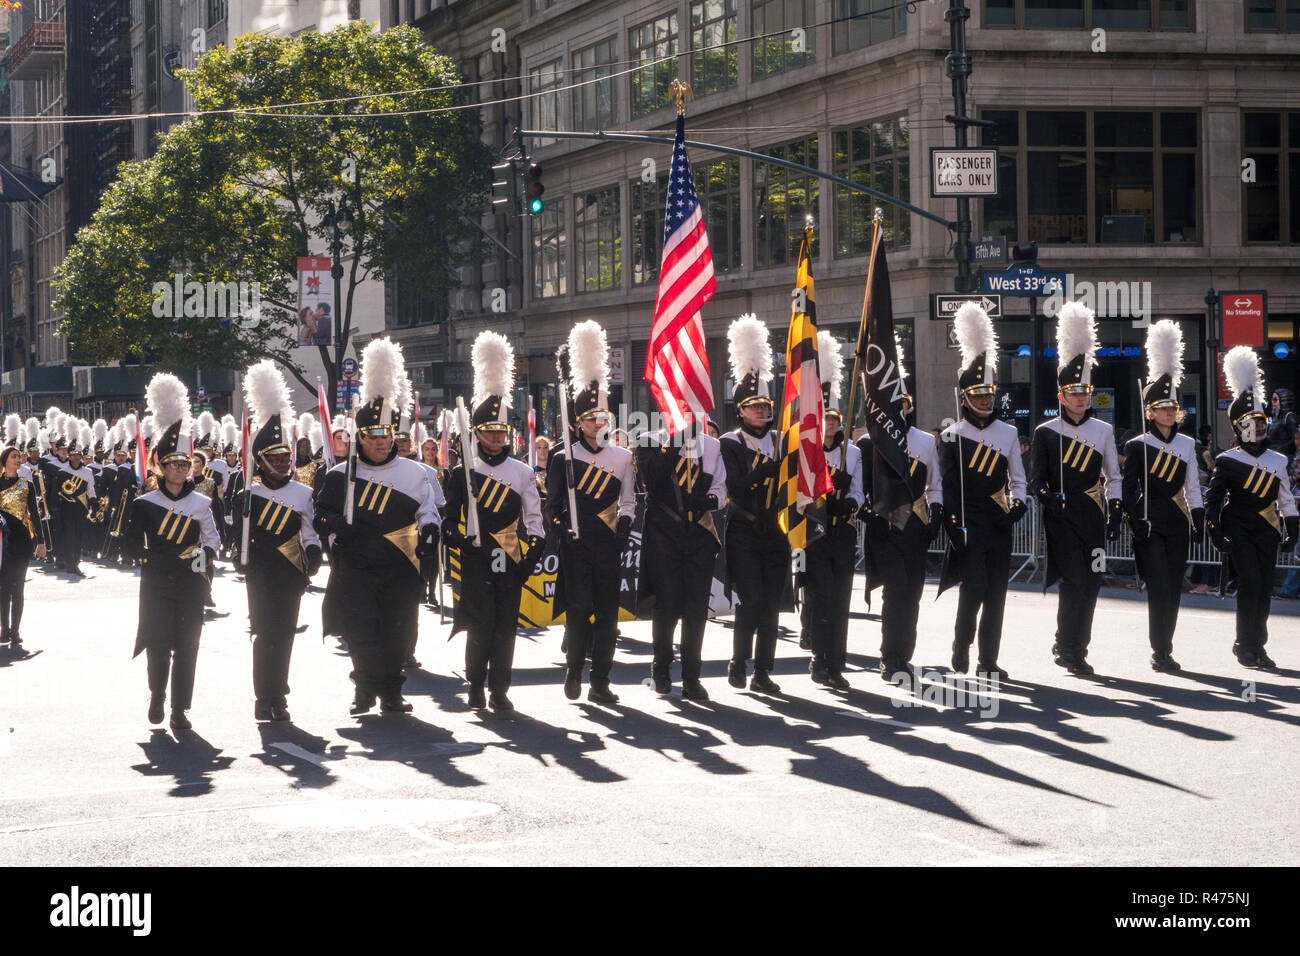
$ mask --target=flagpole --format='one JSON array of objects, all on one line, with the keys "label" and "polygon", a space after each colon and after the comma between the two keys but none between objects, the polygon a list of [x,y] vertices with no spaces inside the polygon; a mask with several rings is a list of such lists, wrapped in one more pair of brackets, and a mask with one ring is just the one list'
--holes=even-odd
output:
[{"label": "flagpole", "polygon": [[848,408],[848,425],[841,449],[841,471],[845,468],[847,446],[852,434],[853,421],[856,415],[856,396],[862,363],[861,344],[866,325],[877,247],[880,240],[883,217],[883,209],[876,207],[873,218],[873,237],[870,255],[867,280],[857,339],[855,346],[855,358],[854,369],[851,381],[850,396]]}]

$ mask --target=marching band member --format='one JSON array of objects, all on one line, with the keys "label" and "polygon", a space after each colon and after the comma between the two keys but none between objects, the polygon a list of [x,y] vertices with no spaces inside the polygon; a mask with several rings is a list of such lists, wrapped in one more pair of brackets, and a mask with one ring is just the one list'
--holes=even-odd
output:
[{"label": "marching band member", "polygon": [[1091,371],[1096,362],[1098,342],[1094,312],[1078,302],[1065,302],[1057,317],[1058,371],[1058,415],[1037,426],[1031,446],[1029,488],[1041,505],[1046,539],[1047,565],[1043,590],[1060,581],[1054,661],[1074,675],[1087,676],[1095,672],[1086,660],[1097,599],[1105,567],[1095,557],[1105,553],[1106,542],[1118,539],[1122,517],[1120,472],[1113,427],[1096,417],[1091,406]]},{"label": "marching band member", "polygon": [[1123,503],[1132,532],[1137,571],[1146,584],[1151,665],[1155,671],[1177,672],[1181,667],[1172,657],[1172,644],[1178,616],[1185,568],[1188,562],[1189,528],[1198,541],[1204,533],[1204,510],[1195,456],[1195,443],[1190,436],[1177,433],[1183,414],[1177,395],[1183,375],[1183,336],[1178,322],[1165,319],[1148,326],[1146,341],[1148,377],[1143,393],[1143,411],[1147,422],[1142,434],[1126,443],[1123,470]]},{"label": "marching band member", "polygon": [[744,688],[748,660],[754,659],[754,672],[749,689],[773,695],[781,691],[769,675],[774,667],[780,602],[789,577],[790,547],[778,524],[778,438],[772,430],[773,406],[769,383],[772,379],[772,355],[767,327],[751,313],[732,321],[728,331],[729,355],[734,385],[733,398],[741,420],[740,426],[719,439],[726,471],[728,509],[725,547],[728,578],[738,597],[728,678],[733,687]]},{"label": "marching band member", "polygon": [[1267,419],[1263,380],[1255,351],[1248,346],[1235,346],[1224,356],[1224,376],[1234,397],[1228,413],[1236,436],[1236,446],[1218,455],[1205,499],[1207,528],[1213,544],[1225,558],[1221,587],[1237,581],[1236,639],[1232,649],[1239,663],[1249,668],[1272,668],[1276,666],[1266,652],[1267,627],[1278,548],[1289,550],[1297,541],[1297,507],[1288,485],[1286,457],[1267,448]]},{"label": "marching band member", "polygon": [[0,519],[3,523],[3,553],[0,557],[0,644],[8,644],[16,650],[21,646],[20,628],[24,607],[25,578],[31,556],[44,557],[45,548],[36,526],[40,522],[35,482],[19,475],[19,466],[23,456],[17,447],[9,446],[0,453]]},{"label": "marching band member", "polygon": [[134,655],[146,651],[151,698],[148,720],[155,724],[162,723],[169,673],[171,678],[171,728],[185,731],[192,726],[186,714],[191,705],[204,604],[209,595],[219,541],[209,500],[195,491],[192,479],[190,403],[187,387],[172,374],[158,373],[147,387],[147,400],[154,428],[154,454],[163,473],[155,488],[135,500],[122,547],[141,562],[139,616]]},{"label": "marching band member", "polygon": [[[622,559],[635,513],[633,453],[609,442],[608,351],[605,330],[592,320],[575,325],[569,335],[571,430],[562,447],[552,453],[547,472],[547,503],[551,525],[560,536],[560,567],[556,585],[556,613],[566,613],[564,629],[567,664],[565,695],[572,701],[580,696],[583,666],[589,651],[592,658],[588,701],[612,705],[619,701],[608,683],[616,646]],[[572,493],[576,515],[570,511]]]},{"label": "marching band member", "polygon": [[[470,425],[474,433],[473,460],[468,476],[465,467],[450,473],[446,492],[445,537],[448,545],[460,549],[461,594],[455,608],[452,633],[466,630],[466,676],[470,708],[508,712],[514,709],[508,697],[522,588],[527,577],[539,570],[536,566],[543,556],[544,526],[533,474],[527,464],[509,456],[508,403],[514,387],[514,352],[506,337],[487,330],[478,335],[471,350],[474,373],[473,411]],[[470,507],[474,509],[478,538],[474,541],[469,524]],[[485,681],[491,694],[484,698]],[[472,477],[472,488],[467,488],[467,477]],[[436,473],[429,478],[436,484]]]},{"label": "marching band member", "polygon": [[1004,608],[1009,575],[1013,525],[1024,515],[1026,484],[1016,429],[994,416],[998,340],[989,316],[976,303],[966,302],[954,316],[954,330],[960,344],[961,364],[958,380],[961,397],[961,420],[942,432],[939,454],[948,545],[939,593],[960,581],[952,659],[953,671],[965,674],[969,669],[969,650],[976,637],[978,616],[978,672],[1005,682],[1010,676],[998,664]]},{"label": "marching band member", "polygon": [[65,443],[66,457],[55,473],[58,514],[55,527],[61,531],[55,554],[62,554],[62,569],[80,578],[85,576],[80,567],[81,552],[88,542],[92,515],[97,505],[91,503],[97,500],[94,475],[85,462],[91,453],[93,438],[90,426],[69,418],[65,424],[69,436]]}]

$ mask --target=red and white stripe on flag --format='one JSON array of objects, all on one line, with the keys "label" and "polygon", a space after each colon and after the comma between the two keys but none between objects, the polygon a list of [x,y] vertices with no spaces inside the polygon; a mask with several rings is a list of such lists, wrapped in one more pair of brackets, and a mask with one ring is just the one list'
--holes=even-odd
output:
[{"label": "red and white stripe on flag", "polygon": [[143,492],[147,481],[148,471],[148,464],[143,432],[143,429],[138,429],[136,443],[136,470],[141,492]]},{"label": "red and white stripe on flag", "polygon": [[716,281],[704,222],[685,151],[683,118],[679,116],[665,212],[665,234],[656,303],[644,377],[667,420],[668,432],[674,433],[713,410],[714,404],[700,310],[716,292]]},{"label": "red and white stripe on flag", "polygon": [[318,410],[322,431],[322,442],[324,458],[327,467],[333,467],[335,460],[333,449],[333,435],[329,407],[323,385],[318,382]]},{"label": "red and white stripe on flag", "polygon": [[241,420],[241,443],[240,452],[244,486],[250,488],[252,471],[251,460],[251,445],[249,431],[249,421],[246,403],[242,409]]}]

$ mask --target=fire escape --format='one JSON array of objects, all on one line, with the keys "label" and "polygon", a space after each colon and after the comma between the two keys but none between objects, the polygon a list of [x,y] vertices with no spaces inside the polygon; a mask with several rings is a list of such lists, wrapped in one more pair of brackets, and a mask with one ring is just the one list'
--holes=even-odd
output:
[{"label": "fire escape", "polygon": [[[132,80],[130,28],[131,24],[130,0],[88,0],[88,11],[91,24],[91,100],[93,113],[107,115],[130,113]],[[132,155],[132,131],[130,121],[95,123],[93,137],[93,208],[102,192],[115,178],[118,165]]]}]

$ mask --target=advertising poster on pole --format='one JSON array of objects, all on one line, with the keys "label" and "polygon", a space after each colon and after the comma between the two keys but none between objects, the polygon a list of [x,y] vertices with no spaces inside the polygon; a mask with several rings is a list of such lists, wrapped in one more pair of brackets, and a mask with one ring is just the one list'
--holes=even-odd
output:
[{"label": "advertising poster on pole", "polygon": [[333,283],[331,273],[331,258],[322,256],[310,256],[297,258],[298,280],[298,345],[332,345],[334,324]]}]

